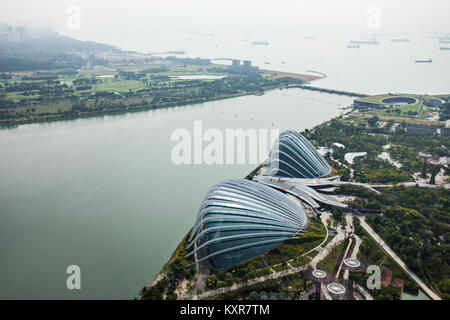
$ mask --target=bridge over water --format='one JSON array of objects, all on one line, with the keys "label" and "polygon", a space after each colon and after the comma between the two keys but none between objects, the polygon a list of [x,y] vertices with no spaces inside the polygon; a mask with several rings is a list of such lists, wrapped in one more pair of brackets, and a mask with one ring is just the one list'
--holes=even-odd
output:
[{"label": "bridge over water", "polygon": [[370,96],[366,94],[352,92],[339,90],[323,88],[318,87],[314,87],[307,85],[297,85],[291,87],[295,87],[307,90],[322,92],[333,94],[350,96],[353,97],[358,97],[360,98]]}]

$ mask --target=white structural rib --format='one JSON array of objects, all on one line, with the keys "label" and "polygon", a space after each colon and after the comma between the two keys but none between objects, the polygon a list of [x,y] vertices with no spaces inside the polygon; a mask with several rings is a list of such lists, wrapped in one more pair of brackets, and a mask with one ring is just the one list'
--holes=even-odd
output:
[{"label": "white structural rib", "polygon": [[278,139],[276,140],[269,156],[269,160],[264,175],[303,178],[316,178],[325,176],[331,174],[331,168],[325,160],[308,140],[299,133],[291,130],[288,130],[281,133]]},{"label": "white structural rib", "polygon": [[[308,219],[302,206],[284,194],[272,188],[253,181],[241,179],[229,179],[215,185],[208,191],[199,209],[197,218],[188,241],[187,249],[193,249],[186,257],[195,255],[196,263],[209,259],[214,266],[214,259],[221,256],[221,264],[228,263],[228,258],[234,263],[238,261],[242,262],[262,253],[272,244],[280,243],[302,233],[308,225]],[[236,250],[240,252],[233,255]]]}]

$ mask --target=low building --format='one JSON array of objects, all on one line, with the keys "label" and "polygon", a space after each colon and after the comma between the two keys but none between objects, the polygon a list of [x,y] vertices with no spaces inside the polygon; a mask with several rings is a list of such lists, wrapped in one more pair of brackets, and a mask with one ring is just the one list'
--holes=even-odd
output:
[{"label": "low building", "polygon": [[450,157],[439,157],[439,164],[444,165],[446,165],[450,163]]},{"label": "low building", "polygon": [[343,148],[344,149],[345,147],[346,146],[340,143],[334,142],[336,143],[333,143],[331,144],[332,148],[335,147],[339,148]]},{"label": "low building", "polygon": [[354,100],[353,104],[354,106],[354,108],[373,108],[378,109],[385,108],[385,106],[384,105],[380,103],[370,102],[368,101]]},{"label": "low building", "polygon": [[441,129],[441,135],[445,135],[446,136],[450,135],[450,120],[447,120],[446,123],[445,127]]},{"label": "low building", "polygon": [[407,127],[407,132],[409,133],[414,132],[418,132],[432,134],[436,134],[437,132],[437,128],[434,126],[419,124],[417,124],[409,123]]}]

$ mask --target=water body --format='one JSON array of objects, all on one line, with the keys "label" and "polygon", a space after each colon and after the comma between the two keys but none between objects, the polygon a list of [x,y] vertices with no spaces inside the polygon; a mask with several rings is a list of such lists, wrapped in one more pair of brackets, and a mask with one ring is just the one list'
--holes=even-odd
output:
[{"label": "water body", "polygon": [[[150,38],[144,41],[137,32],[123,31],[104,33],[96,35],[89,30],[89,36],[77,33],[75,36],[88,40],[95,40],[113,44],[125,49],[147,52],[177,50],[184,50],[186,54],[177,56],[181,57],[224,58],[251,60],[252,64],[261,68],[290,72],[304,73],[317,75],[314,71],[325,73],[327,78],[313,83],[314,86],[372,94],[377,94],[391,92],[429,94],[449,93],[450,73],[445,72],[450,64],[450,52],[440,50],[440,45],[436,39],[432,39],[422,33],[412,33],[407,35],[410,43],[397,43],[390,41],[395,35],[386,33],[377,37],[377,45],[361,44],[359,49],[346,48],[349,41],[363,38],[372,34],[331,33],[319,34],[313,39],[303,37],[302,28],[282,31],[276,30],[259,31],[257,27],[251,32],[235,32],[227,28],[227,32],[215,32],[213,36],[207,37],[187,32],[178,32],[170,30],[163,32],[148,31]],[[267,39],[269,46],[259,46],[250,44],[256,39]],[[414,63],[420,57],[431,58],[433,63]],[[270,61],[270,65],[264,64]]]},{"label": "water body", "polygon": [[[297,89],[271,91],[262,96],[247,96],[193,105],[118,115],[49,123],[22,125],[16,128],[0,130],[0,204],[0,299],[16,298],[65,299],[127,299],[135,297],[139,289],[150,281],[194,222],[200,202],[208,189],[222,179],[243,177],[254,168],[254,164],[236,165],[174,165],[171,160],[171,149],[176,144],[169,139],[175,129],[184,128],[192,132],[195,120],[203,120],[203,129],[216,128],[222,131],[228,128],[285,129],[303,130],[330,119],[342,112],[339,108],[351,104],[351,98]],[[77,264],[81,269],[81,291],[66,290],[66,267]]]},{"label": "water body", "polygon": [[402,297],[401,295],[401,300],[431,300],[423,291],[419,289],[418,295],[413,295],[403,292]]}]

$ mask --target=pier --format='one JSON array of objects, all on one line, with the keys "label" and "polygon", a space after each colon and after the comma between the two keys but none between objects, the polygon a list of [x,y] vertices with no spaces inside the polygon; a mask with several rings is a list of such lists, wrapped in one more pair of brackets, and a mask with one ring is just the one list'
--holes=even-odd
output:
[{"label": "pier", "polygon": [[359,98],[370,96],[366,94],[352,92],[346,91],[337,90],[324,88],[314,87],[307,85],[294,85],[289,87],[295,87],[307,90],[323,92],[332,94],[343,95],[354,97],[361,97]]}]

